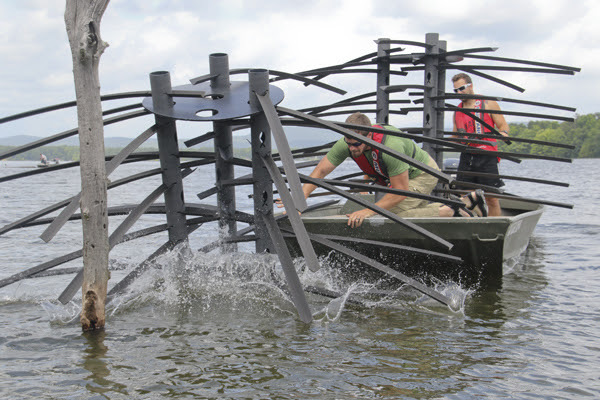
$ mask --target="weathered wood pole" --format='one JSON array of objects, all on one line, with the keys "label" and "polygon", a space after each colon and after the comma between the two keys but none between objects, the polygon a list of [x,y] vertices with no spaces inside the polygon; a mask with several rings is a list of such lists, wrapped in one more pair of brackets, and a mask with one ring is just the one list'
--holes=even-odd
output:
[{"label": "weathered wood pole", "polygon": [[84,277],[82,287],[82,309],[80,317],[81,325],[84,331],[104,328],[105,322],[105,308],[107,288],[107,282],[109,278],[108,266],[109,244],[108,238],[107,187],[103,131],[102,108],[100,96],[100,87],[98,70],[100,57],[107,45],[100,37],[100,22],[109,0],[93,0],[87,1],[67,0],[64,18],[72,55],[74,80],[76,94],[80,148],[81,194],[80,207],[82,216]]}]

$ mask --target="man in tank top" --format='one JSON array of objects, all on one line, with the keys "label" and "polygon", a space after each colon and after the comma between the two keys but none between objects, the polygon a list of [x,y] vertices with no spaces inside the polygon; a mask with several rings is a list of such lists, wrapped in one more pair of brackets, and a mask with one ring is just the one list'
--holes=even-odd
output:
[{"label": "man in tank top", "polygon": [[[499,131],[501,135],[508,137],[509,127],[503,115],[499,113],[485,113],[485,110],[493,110],[500,111],[500,107],[496,101],[478,99],[475,95],[473,84],[470,76],[464,73],[459,73],[452,78],[455,93],[474,96],[465,99],[459,104],[459,108],[479,110],[471,113]],[[461,172],[478,172],[499,175],[498,163],[500,159],[494,155],[479,154],[462,152],[458,168],[457,181],[472,183],[500,188],[505,185],[499,177],[484,177],[461,174]],[[458,132],[485,134],[490,134],[491,130],[484,125],[467,114],[457,111],[454,116],[453,131]],[[493,138],[480,138],[484,143],[469,143],[468,145],[475,149],[493,152],[497,151],[497,141]],[[501,208],[497,198],[486,196],[486,201],[489,208],[489,216],[501,216]]]}]

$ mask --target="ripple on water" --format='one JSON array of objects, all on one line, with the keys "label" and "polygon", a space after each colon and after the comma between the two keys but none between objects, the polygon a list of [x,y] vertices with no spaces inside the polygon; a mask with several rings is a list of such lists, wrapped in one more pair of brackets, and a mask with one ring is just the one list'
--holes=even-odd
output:
[{"label": "ripple on water", "polygon": [[[587,170],[585,186],[561,169],[549,171],[543,163],[525,161],[518,167],[529,170],[513,173],[504,165],[506,174],[522,175],[526,173],[551,174],[554,180],[575,182],[571,191],[587,194],[575,211],[547,208],[525,254],[495,288],[478,288],[473,293],[451,283],[437,283],[436,288],[449,297],[457,296],[462,309],[456,313],[406,288],[386,293],[366,282],[345,282],[335,268],[324,267],[319,273],[310,273],[298,259],[295,263],[304,286],[318,286],[335,292],[332,298],[312,293],[306,294],[316,321],[309,325],[301,323],[283,283],[285,279],[276,260],[253,258],[230,258],[220,255],[198,255],[182,260],[166,254],[108,307],[106,331],[81,335],[78,324],[80,294],[65,307],[54,300],[72,276],[24,281],[1,291],[0,377],[11,383],[0,385],[2,398],[314,398],[555,398],[598,397],[600,393],[596,369],[600,362],[599,316],[597,304],[598,234],[597,195],[586,189],[596,187],[590,180],[600,168],[598,161],[575,161]],[[62,255],[81,234],[76,225],[57,248],[39,242],[40,227],[14,231],[0,237],[0,248],[6,262],[0,268],[2,275]],[[127,247],[117,246],[111,256],[114,262],[110,286],[122,279],[144,256],[166,240],[162,236]],[[11,221],[43,206],[32,202],[20,208],[14,203]],[[214,182],[214,170],[207,184],[200,176],[187,182],[200,192]],[[536,191],[539,198],[557,199],[553,192]],[[215,232],[204,226],[207,235],[193,240],[211,240]],[[29,199],[36,195],[33,187],[22,187]],[[139,193],[123,193],[129,202]],[[140,193],[154,184],[138,186]],[[519,193],[530,198],[527,187]],[[13,251],[26,245],[28,251]]]}]

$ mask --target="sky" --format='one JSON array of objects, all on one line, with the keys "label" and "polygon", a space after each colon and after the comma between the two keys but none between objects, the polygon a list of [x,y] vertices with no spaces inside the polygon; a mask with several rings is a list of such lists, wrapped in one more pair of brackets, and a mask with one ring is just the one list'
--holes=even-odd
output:
[{"label": "sky", "polygon": [[[474,77],[476,93],[571,106],[580,114],[600,112],[596,99],[600,90],[600,3],[595,0],[511,0],[462,3],[444,0],[339,0],[274,1],[270,0],[111,0],[101,21],[100,36],[109,46],[101,56],[99,73],[102,94],[150,89],[149,74],[155,71],[170,71],[172,86],[187,85],[190,79],[209,73],[209,54],[228,53],[230,68],[263,68],[289,72],[295,72],[341,63],[377,50],[374,40],[382,38],[423,42],[427,33],[438,33],[449,51],[477,47],[498,47],[493,56],[524,59],[577,67],[583,70],[573,76],[508,72],[492,73],[527,89],[523,93]],[[71,55],[64,20],[65,0],[3,0],[0,4],[0,58],[2,66],[0,118],[49,105],[70,101],[75,99]],[[376,89],[374,76],[331,76],[324,81],[349,91],[348,95],[341,96],[316,87],[306,87],[299,82],[285,81],[276,83],[286,94],[281,106],[295,109],[334,102],[353,95]],[[19,135],[47,136],[76,127],[75,108],[0,125],[0,137]],[[152,124],[154,117],[148,116],[143,119],[105,127],[105,136],[134,137]],[[208,123],[182,123],[178,128],[180,139],[190,138],[211,130]],[[411,113],[405,116],[393,116],[390,122],[399,127],[420,125],[422,118],[421,114]],[[391,84],[423,83],[423,73],[412,72],[406,77],[393,77]],[[527,112],[544,112],[535,108],[501,102],[502,109]],[[106,109],[135,102],[131,99],[123,103],[107,102]],[[507,117],[508,122],[526,122],[527,118]],[[449,70],[447,92],[452,89],[450,77],[457,71]],[[421,48],[407,46],[405,52],[421,52]],[[574,117],[575,113],[558,111],[559,115]],[[231,80],[245,80],[244,75],[234,75]]]}]

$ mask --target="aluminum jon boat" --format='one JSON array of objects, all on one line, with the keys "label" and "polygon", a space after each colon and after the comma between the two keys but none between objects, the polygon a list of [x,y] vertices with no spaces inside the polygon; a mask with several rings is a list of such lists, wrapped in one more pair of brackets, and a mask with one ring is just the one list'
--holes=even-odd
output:
[{"label": "aluminum jon boat", "polygon": [[[475,218],[405,218],[409,221],[450,242],[453,246],[450,252],[440,248],[437,243],[402,225],[381,216],[369,217],[360,227],[353,229],[348,227],[346,214],[363,207],[351,201],[303,213],[301,217],[308,232],[333,237],[343,237],[354,241],[337,241],[341,244],[410,276],[431,277],[469,284],[486,285],[498,285],[503,274],[509,269],[511,262],[527,248],[530,238],[543,212],[544,205],[513,199],[500,199],[503,215],[499,217]],[[351,266],[350,259],[344,259],[344,255],[334,254],[329,248],[314,244],[317,254],[335,258],[341,256],[339,265],[351,272],[354,279],[356,273],[363,276],[372,274],[371,269],[363,264]],[[374,240],[426,250],[421,252],[377,246],[362,241]],[[428,253],[428,251],[443,253],[462,258],[462,262],[451,261]],[[292,249],[298,251],[294,240],[289,240]],[[378,277],[378,271],[373,270],[374,277]]]}]

